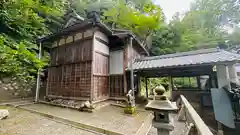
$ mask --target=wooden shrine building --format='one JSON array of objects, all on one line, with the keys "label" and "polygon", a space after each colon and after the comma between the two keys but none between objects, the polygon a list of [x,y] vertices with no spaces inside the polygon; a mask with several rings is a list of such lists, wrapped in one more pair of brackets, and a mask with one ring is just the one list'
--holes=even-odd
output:
[{"label": "wooden shrine building", "polygon": [[46,92],[46,97],[80,100],[100,101],[108,99],[112,97],[116,98],[125,96],[128,90],[127,88],[129,83],[126,71],[130,63],[130,59],[135,59],[149,54],[138,38],[131,33],[125,30],[112,30],[95,17],[92,18],[75,22],[68,22],[69,25],[57,33],[50,35],[39,40],[44,45],[51,43],[49,47],[50,57],[50,65],[48,69],[48,76]]}]

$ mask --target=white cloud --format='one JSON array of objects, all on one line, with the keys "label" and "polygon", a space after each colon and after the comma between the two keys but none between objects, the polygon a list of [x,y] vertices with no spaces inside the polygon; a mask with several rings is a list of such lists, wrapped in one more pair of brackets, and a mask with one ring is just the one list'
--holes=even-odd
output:
[{"label": "white cloud", "polygon": [[180,12],[181,13],[186,11],[189,10],[191,2],[194,2],[194,0],[152,0],[158,5],[160,5],[163,10],[164,14],[165,14],[166,18],[168,21],[172,19],[172,17],[176,12]]}]

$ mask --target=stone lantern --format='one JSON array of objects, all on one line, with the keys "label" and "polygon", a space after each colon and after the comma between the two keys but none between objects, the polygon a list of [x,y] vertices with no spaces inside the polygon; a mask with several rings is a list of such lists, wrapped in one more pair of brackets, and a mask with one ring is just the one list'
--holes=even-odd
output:
[{"label": "stone lantern", "polygon": [[146,110],[150,110],[154,112],[154,117],[152,121],[152,123],[153,127],[157,128],[158,135],[169,135],[170,133],[174,128],[173,124],[173,120],[170,116],[171,111],[172,112],[174,112],[178,109],[177,106],[172,104],[166,97],[167,96],[161,95],[156,95],[154,99],[156,99],[151,101],[145,106]]}]

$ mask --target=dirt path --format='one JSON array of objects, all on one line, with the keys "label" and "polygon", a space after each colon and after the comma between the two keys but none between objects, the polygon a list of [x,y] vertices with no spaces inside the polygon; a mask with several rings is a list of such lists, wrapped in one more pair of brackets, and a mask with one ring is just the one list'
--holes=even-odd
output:
[{"label": "dirt path", "polygon": [[36,114],[35,114],[15,108],[9,107],[0,106],[0,109],[4,108],[8,109],[10,113],[10,117],[4,120],[0,120],[0,135],[100,135],[97,133],[93,132],[85,130],[84,130],[60,123],[51,120]]}]

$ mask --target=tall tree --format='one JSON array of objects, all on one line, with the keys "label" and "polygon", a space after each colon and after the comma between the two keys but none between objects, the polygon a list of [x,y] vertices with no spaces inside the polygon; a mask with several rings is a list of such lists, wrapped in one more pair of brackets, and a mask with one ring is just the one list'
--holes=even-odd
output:
[{"label": "tall tree", "polygon": [[166,24],[162,24],[161,27],[152,34],[152,46],[150,52],[151,55],[159,55],[173,53],[180,49],[180,44],[181,36],[177,29],[176,29],[173,27],[169,26]]},{"label": "tall tree", "polygon": [[179,15],[179,13],[176,14],[173,19],[170,23],[170,26],[175,28],[180,33],[181,37],[178,48],[175,48],[176,51],[184,51],[202,48],[210,48],[218,46],[221,43],[225,43],[226,40],[231,40],[229,33],[229,28],[233,27],[240,23],[240,5],[239,1],[235,0],[198,0],[192,4],[190,10],[186,12],[182,18]]},{"label": "tall tree", "polygon": [[31,74],[35,74],[38,68],[44,67],[44,61],[38,60],[36,52],[37,47],[36,43],[36,39],[44,35],[51,33],[50,24],[52,24],[51,20],[54,18],[58,18],[62,16],[64,12],[65,4],[65,0],[2,0],[0,3],[0,28],[1,26],[0,35],[0,71],[1,75],[11,75],[19,77],[23,79],[26,77],[31,77],[30,73]]}]

